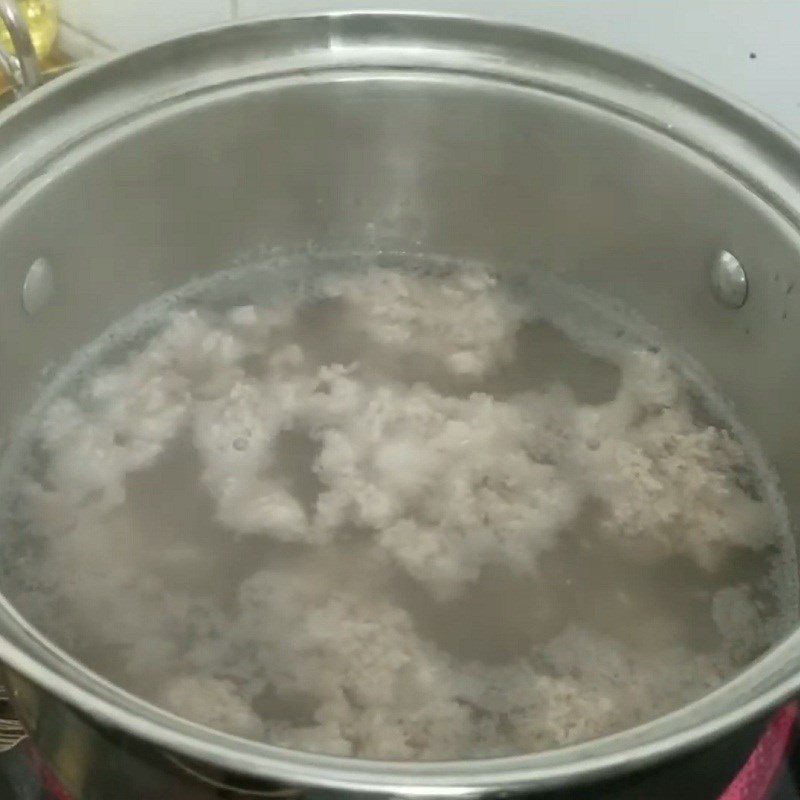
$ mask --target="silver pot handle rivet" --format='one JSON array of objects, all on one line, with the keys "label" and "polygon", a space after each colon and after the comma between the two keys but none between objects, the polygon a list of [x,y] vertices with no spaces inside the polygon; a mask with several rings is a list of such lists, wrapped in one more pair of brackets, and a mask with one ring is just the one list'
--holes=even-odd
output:
[{"label": "silver pot handle rivet", "polygon": [[710,279],[713,296],[722,306],[732,309],[739,309],[745,304],[748,294],[748,280],[744,269],[738,259],[731,253],[726,250],[722,250],[715,257],[710,268]]},{"label": "silver pot handle rivet", "polygon": [[22,288],[22,304],[25,311],[32,316],[42,310],[49,302],[53,295],[55,286],[55,280],[53,268],[45,258],[37,258],[30,267],[25,277]]},{"label": "silver pot handle rivet", "polygon": [[36,88],[41,82],[41,73],[32,39],[26,21],[15,0],[0,0],[0,18],[7,28],[15,49],[15,54],[0,47],[0,68],[7,73],[18,94],[24,94]]}]

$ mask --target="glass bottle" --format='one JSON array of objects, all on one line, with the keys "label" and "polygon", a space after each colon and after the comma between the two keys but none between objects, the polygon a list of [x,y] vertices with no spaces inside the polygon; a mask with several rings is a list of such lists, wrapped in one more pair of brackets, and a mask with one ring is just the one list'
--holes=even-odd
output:
[{"label": "glass bottle", "polygon": [[[56,39],[58,26],[57,7],[56,0],[17,0],[17,4],[28,25],[35,50],[40,61],[45,60],[52,50]],[[4,24],[0,21],[0,45],[8,50],[13,51],[13,46],[7,30]]]}]

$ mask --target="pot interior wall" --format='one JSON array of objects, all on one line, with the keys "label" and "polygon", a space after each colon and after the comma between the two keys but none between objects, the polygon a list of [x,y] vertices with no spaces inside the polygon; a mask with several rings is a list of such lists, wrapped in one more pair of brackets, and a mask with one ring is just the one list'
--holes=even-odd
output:
[{"label": "pot interior wall", "polygon": [[[0,401],[6,434],[34,396],[44,368],[63,359],[138,304],[196,277],[260,255],[274,248],[390,248],[466,257],[494,264],[557,270],[566,278],[625,301],[703,363],[761,442],[780,473],[793,514],[800,510],[800,429],[792,413],[800,392],[800,299],[797,232],[763,201],[719,167],[663,133],[563,96],[467,77],[376,72],[369,75],[327,75],[212,92],[98,133],[51,166],[0,215],[3,291],[0,297]],[[719,307],[709,291],[708,264],[722,247],[739,256],[751,282],[748,303],[738,312]],[[28,266],[42,255],[54,266],[57,285],[51,302],[34,316],[25,314],[19,298]]]}]

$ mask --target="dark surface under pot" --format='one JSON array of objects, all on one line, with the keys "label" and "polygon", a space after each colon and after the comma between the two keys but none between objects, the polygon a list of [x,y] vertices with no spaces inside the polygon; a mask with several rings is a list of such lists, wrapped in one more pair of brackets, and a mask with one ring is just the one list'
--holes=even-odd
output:
[{"label": "dark surface under pot", "polygon": [[[797,707],[793,705],[780,710],[768,723],[760,721],[713,745],[670,764],[611,783],[591,786],[579,791],[534,795],[541,800],[603,800],[671,800],[678,798],[685,800],[800,800],[800,723],[797,718]],[[0,755],[0,799],[5,800],[74,800],[59,785],[27,740],[11,751]],[[223,790],[217,796],[221,798],[240,796]],[[181,797],[172,797],[168,800],[185,800]]]}]

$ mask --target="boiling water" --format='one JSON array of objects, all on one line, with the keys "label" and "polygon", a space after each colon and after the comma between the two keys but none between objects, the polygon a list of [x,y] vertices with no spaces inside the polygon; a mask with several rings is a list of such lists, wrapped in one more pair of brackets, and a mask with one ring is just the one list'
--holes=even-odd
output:
[{"label": "boiling water", "polygon": [[1,467],[6,513],[5,587],[18,608],[58,643],[95,671],[169,710],[230,733],[317,752],[394,759],[466,758],[538,750],[585,740],[647,720],[705,693],[764,651],[797,618],[794,547],[777,486],[759,452],[691,361],[667,349],[656,333],[614,305],[536,274],[495,278],[483,267],[430,260],[412,269],[397,264],[306,256],[220,274],[142,308],[76,356],[44,392]]}]

